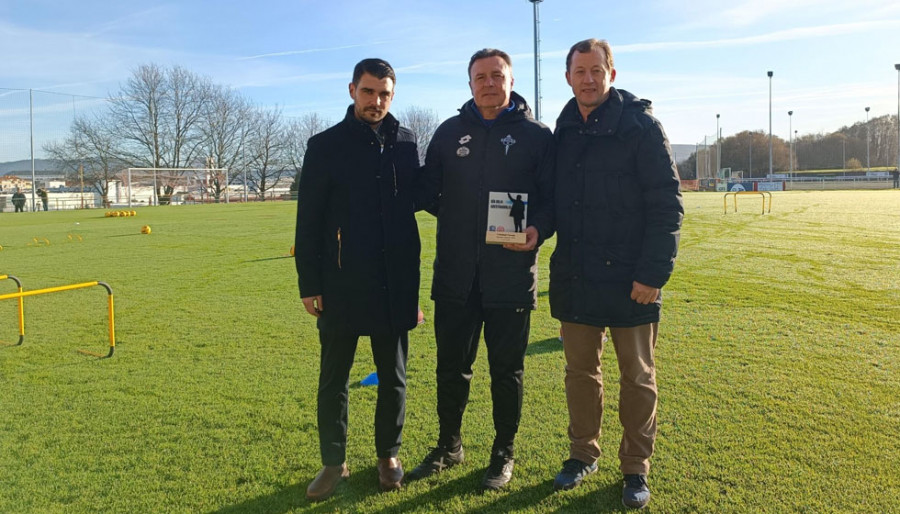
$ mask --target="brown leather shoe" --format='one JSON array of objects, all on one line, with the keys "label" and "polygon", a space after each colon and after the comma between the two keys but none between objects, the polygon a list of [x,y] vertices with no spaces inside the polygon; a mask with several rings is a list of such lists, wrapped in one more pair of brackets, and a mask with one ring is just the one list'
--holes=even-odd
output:
[{"label": "brown leather shoe", "polygon": [[400,460],[395,456],[390,458],[379,458],[377,464],[377,468],[379,480],[379,484],[382,491],[387,491],[400,489],[404,474]]},{"label": "brown leather shoe", "polygon": [[335,466],[324,466],[309,485],[306,492],[307,499],[314,501],[321,501],[330,497],[334,492],[338,484],[344,479],[348,478],[350,474],[345,462],[343,464]]}]

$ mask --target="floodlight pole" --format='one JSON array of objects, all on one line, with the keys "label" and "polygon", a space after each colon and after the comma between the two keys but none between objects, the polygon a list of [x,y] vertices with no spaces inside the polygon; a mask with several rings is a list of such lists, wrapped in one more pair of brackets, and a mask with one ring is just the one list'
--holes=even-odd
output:
[{"label": "floodlight pole", "polygon": [[695,175],[698,179],[702,177],[700,177],[699,168],[699,143],[695,143]]},{"label": "floodlight pole", "polygon": [[719,126],[720,114],[716,113],[717,126],[716,133],[717,135],[716,140],[717,158],[716,162],[717,166],[716,174],[718,177],[718,174],[721,169],[721,163],[720,140],[720,130]]},{"label": "floodlight pole", "polygon": [[540,75],[540,50],[539,21],[539,3],[543,0],[528,0],[533,4],[534,32],[534,51],[535,73],[535,94],[534,107],[535,119],[540,122],[541,116]]},{"label": "floodlight pole", "polygon": [[865,107],[866,117],[866,126],[867,136],[866,140],[867,158],[867,173],[871,173],[870,163],[869,140],[870,139],[869,116],[870,107]]},{"label": "floodlight pole", "polygon": [[773,174],[773,150],[772,127],[772,83],[773,71],[768,71],[767,74],[769,78],[769,175]]},{"label": "floodlight pole", "polygon": [[895,68],[898,72],[898,114],[897,118],[898,124],[898,174],[900,174],[900,64],[895,64]]},{"label": "floodlight pole", "polygon": [[31,159],[32,181],[32,212],[36,211],[36,193],[35,189],[36,183],[35,160],[34,147],[34,132],[33,109],[33,90],[29,88],[29,105],[30,127],[30,147]]},{"label": "floodlight pole", "polygon": [[752,161],[753,139],[753,133],[752,131],[748,131],[749,137],[750,138],[749,145],[749,172],[748,170],[749,175],[748,178],[752,178]]},{"label": "floodlight pole", "polygon": [[790,140],[789,145],[789,158],[790,164],[789,179],[793,181],[793,139],[792,118],[793,110],[788,111],[789,119],[789,136]]}]

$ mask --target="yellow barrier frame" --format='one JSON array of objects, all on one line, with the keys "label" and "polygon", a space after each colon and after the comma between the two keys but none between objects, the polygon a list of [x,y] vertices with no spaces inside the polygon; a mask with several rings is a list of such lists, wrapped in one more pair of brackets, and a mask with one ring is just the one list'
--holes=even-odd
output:
[{"label": "yellow barrier frame", "polygon": [[768,195],[769,203],[768,208],[768,212],[771,213],[772,193],[768,191],[739,191],[737,192],[726,192],[723,198],[724,214],[728,214],[727,200],[729,195],[733,195],[734,210],[737,214],[737,199],[738,195],[760,195],[762,198],[762,209],[761,214],[766,214],[766,195]]},{"label": "yellow barrier frame", "polygon": [[[23,297],[51,293],[97,286],[102,286],[107,290],[108,294],[109,333],[110,345],[109,353],[104,358],[112,357],[115,349],[115,329],[114,306],[114,299],[112,289],[107,283],[96,281],[83,283],[53,287],[29,291],[20,291],[15,293],[0,295],[0,301],[8,299],[17,298],[21,300]],[[22,328],[22,336],[24,339],[24,317],[20,309],[20,325]],[[84,350],[77,350],[82,353],[99,357],[105,356]]]},{"label": "yellow barrier frame", "polygon": [[[18,299],[18,311],[19,333],[19,341],[15,344],[10,344],[0,343],[0,346],[17,346],[22,345],[24,338],[24,300],[20,297]],[[0,275],[0,280],[10,279],[17,283],[17,292],[21,293],[23,290],[21,282],[17,277],[8,275]]]}]

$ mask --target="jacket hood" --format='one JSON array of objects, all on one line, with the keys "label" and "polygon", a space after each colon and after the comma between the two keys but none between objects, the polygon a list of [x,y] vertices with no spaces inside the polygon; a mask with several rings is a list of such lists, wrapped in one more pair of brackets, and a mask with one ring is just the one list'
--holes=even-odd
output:
[{"label": "jacket hood", "polygon": [[[504,120],[517,118],[523,116],[529,118],[533,118],[532,111],[524,98],[513,90],[511,93],[511,101],[515,103],[515,107],[513,111],[500,117]],[[465,102],[459,110],[460,114],[464,117],[470,117],[477,120],[480,124],[481,121],[472,109],[477,109],[474,103],[474,97]]]},{"label": "jacket hood", "polygon": [[607,135],[615,133],[624,119],[634,119],[636,114],[645,113],[652,116],[651,100],[639,98],[627,91],[611,87],[608,99],[589,114],[587,122],[584,121],[578,108],[577,102],[574,97],[568,102],[561,112],[556,124],[557,129],[575,126],[587,125],[589,130],[594,133]]}]

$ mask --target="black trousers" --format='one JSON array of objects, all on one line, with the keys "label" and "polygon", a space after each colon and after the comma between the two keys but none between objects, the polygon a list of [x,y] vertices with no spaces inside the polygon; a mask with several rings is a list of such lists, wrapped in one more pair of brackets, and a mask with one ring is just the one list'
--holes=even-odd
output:
[{"label": "black trousers", "polygon": [[461,445],[461,429],[462,419],[468,400],[473,373],[472,366],[476,358],[482,328],[487,349],[491,380],[491,390],[495,436],[492,453],[512,456],[515,436],[520,422],[523,392],[524,358],[530,330],[530,309],[502,308],[483,308],[477,284],[465,305],[444,301],[435,301],[435,331],[437,347],[437,410],[440,426],[438,445],[455,450]]},{"label": "black trousers", "polygon": [[[350,334],[319,330],[321,348],[320,371],[317,404],[317,416],[321,457],[324,465],[339,465],[345,461],[347,440],[349,375],[353,362],[359,336]],[[375,447],[378,458],[396,457],[400,448],[405,417],[406,383],[406,366],[408,350],[408,331],[401,334],[380,334],[370,336],[373,356],[378,378],[378,390],[375,417]]]}]

